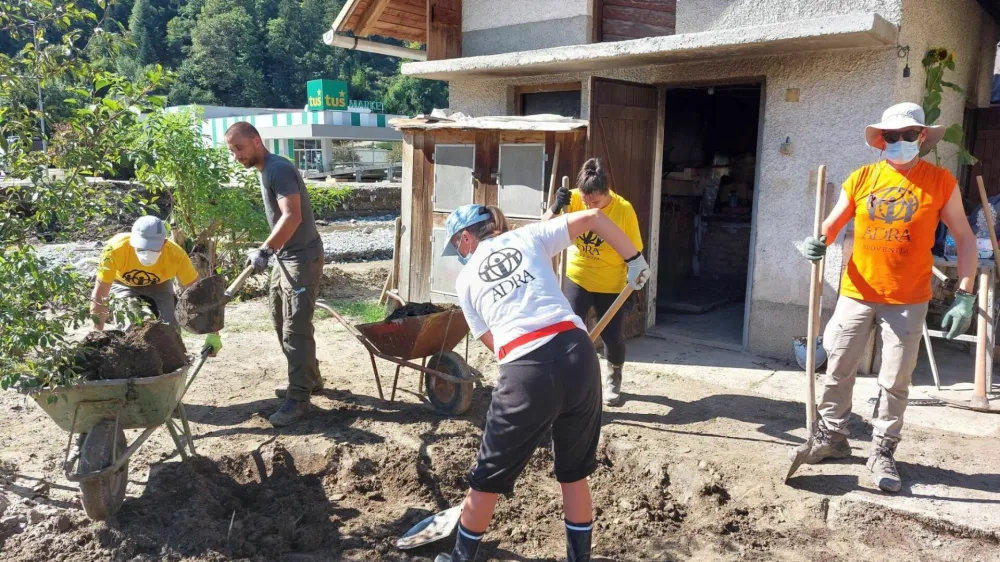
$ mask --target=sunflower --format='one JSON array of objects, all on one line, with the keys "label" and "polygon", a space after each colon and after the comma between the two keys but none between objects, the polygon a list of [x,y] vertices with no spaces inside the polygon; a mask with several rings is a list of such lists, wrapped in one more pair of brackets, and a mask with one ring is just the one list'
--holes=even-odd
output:
[{"label": "sunflower", "polygon": [[949,55],[947,49],[943,48],[938,48],[937,51],[937,56],[939,60],[939,61],[943,61],[947,59]]}]

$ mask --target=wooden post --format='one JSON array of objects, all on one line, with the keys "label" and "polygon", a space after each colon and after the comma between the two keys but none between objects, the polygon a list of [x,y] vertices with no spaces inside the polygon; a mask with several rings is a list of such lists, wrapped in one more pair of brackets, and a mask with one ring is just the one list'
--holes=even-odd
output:
[{"label": "wooden post", "polygon": [[[563,281],[566,275],[567,265],[567,250],[563,250],[560,254],[560,258],[559,275],[558,274],[560,288],[563,288]],[[562,181],[562,186],[568,189],[569,187],[569,176],[563,176]]]},{"label": "wooden post", "polygon": [[987,350],[988,313],[988,287],[991,277],[989,270],[980,267],[979,274],[977,328],[976,355],[974,387],[974,393],[970,404],[972,408],[989,408],[989,403],[986,393]]},{"label": "wooden post", "polygon": [[[560,150],[561,146],[560,142],[556,142],[555,145],[550,177],[549,194],[547,208],[543,212],[543,214],[554,206],[556,191],[556,184],[560,154]],[[559,257],[553,259],[553,270],[558,273],[559,269]]]}]

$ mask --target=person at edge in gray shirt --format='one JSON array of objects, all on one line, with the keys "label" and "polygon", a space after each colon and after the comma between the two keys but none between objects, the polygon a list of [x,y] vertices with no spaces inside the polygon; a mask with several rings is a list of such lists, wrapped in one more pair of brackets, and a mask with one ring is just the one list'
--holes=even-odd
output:
[{"label": "person at edge in gray shirt", "polygon": [[262,245],[248,254],[247,265],[252,266],[256,274],[266,272],[271,256],[276,258],[270,274],[269,302],[273,324],[288,364],[288,386],[275,388],[276,395],[286,400],[268,420],[276,427],[290,425],[308,414],[310,407],[310,396],[323,390],[324,385],[316,357],[313,320],[324,261],[324,249],[316,225],[304,181],[295,166],[285,158],[271,153],[266,149],[256,128],[248,122],[237,122],[226,130],[225,137],[230,151],[236,160],[246,168],[255,167],[261,174],[261,192],[271,233]]}]

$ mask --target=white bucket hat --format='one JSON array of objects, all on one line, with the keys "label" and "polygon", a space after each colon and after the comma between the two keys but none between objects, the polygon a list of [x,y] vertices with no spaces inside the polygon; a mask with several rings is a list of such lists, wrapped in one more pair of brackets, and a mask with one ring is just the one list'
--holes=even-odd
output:
[{"label": "white bucket hat", "polygon": [[918,126],[926,129],[926,137],[920,144],[920,151],[927,151],[934,147],[943,137],[945,133],[945,127],[938,125],[929,126],[925,124],[925,115],[921,106],[915,103],[905,102],[891,106],[884,111],[881,122],[867,126],[865,130],[866,141],[869,146],[881,150],[885,150],[886,144],[880,133],[885,130],[897,130],[909,127]]}]

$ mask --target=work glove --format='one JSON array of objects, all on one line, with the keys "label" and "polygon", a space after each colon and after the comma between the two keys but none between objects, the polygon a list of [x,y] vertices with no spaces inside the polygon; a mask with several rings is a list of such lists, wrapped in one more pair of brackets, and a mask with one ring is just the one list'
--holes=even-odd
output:
[{"label": "work glove", "polygon": [[797,245],[797,248],[802,255],[811,262],[816,262],[824,257],[827,249],[826,242],[826,236],[822,236],[818,238],[810,236]]},{"label": "work glove", "polygon": [[973,316],[976,295],[968,293],[956,293],[955,299],[952,306],[945,314],[942,319],[941,326],[942,330],[947,331],[946,339],[951,340],[967,331],[971,324]]},{"label": "work glove", "polygon": [[264,272],[267,268],[270,257],[275,253],[272,249],[266,246],[262,246],[261,248],[251,251],[248,256],[245,266],[253,266],[253,274],[259,274]]},{"label": "work glove", "polygon": [[647,262],[640,252],[634,257],[625,261],[628,269],[627,274],[627,284],[635,290],[642,290],[648,279],[650,270]]},{"label": "work glove", "polygon": [[219,334],[207,334],[203,348],[203,349],[210,348],[209,357],[215,357],[216,355],[223,348],[221,337]]},{"label": "work glove", "polygon": [[570,205],[572,199],[571,192],[568,187],[561,187],[557,190],[556,197],[556,201],[550,209],[553,215],[558,215],[562,213],[562,211]]}]

